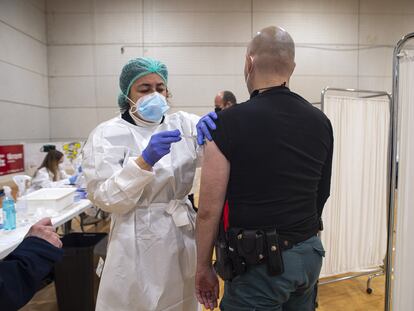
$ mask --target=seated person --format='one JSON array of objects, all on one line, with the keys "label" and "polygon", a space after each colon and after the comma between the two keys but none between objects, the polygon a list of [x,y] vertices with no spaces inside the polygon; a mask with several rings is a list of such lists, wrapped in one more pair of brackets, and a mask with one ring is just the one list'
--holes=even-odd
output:
[{"label": "seated person", "polygon": [[5,258],[0,261],[0,302],[1,310],[17,310],[26,304],[34,295],[40,286],[42,281],[48,276],[57,261],[63,257],[62,243],[58,235],[54,230],[50,218],[44,218],[32,226],[25,238],[17,248]]},{"label": "seated person", "polygon": [[60,187],[71,184],[75,184],[78,177],[78,171],[75,175],[70,176],[65,172],[62,166],[63,160],[63,153],[57,150],[49,150],[42,163],[35,173],[31,183],[31,191],[38,190],[42,188],[47,188]]}]

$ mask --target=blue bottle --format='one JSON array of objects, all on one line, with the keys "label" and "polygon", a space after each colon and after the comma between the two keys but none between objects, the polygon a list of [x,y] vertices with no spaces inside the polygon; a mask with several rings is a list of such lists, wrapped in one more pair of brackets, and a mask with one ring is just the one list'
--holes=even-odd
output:
[{"label": "blue bottle", "polygon": [[5,186],[3,187],[5,194],[5,196],[2,203],[3,219],[3,228],[6,230],[12,230],[16,228],[16,216],[15,203],[11,194],[11,190],[9,186]]}]

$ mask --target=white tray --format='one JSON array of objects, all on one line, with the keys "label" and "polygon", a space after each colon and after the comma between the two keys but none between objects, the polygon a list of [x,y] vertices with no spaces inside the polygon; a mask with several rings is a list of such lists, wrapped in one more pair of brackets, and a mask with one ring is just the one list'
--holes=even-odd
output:
[{"label": "white tray", "polygon": [[33,192],[25,196],[25,201],[26,199],[28,209],[36,209],[38,208],[51,209],[59,211],[65,208],[73,203],[75,194],[76,188],[43,188]]}]

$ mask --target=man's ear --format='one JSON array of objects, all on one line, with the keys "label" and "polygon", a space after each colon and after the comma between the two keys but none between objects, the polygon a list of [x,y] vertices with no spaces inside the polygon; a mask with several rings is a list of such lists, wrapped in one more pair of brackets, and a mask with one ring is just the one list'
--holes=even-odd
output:
[{"label": "man's ear", "polygon": [[249,55],[246,55],[246,56],[247,72],[251,72],[252,71],[253,63],[254,59],[253,56]]}]

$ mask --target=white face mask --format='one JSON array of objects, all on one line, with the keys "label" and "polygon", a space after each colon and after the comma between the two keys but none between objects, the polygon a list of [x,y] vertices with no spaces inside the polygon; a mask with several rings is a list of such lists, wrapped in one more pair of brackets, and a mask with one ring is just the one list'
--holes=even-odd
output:
[{"label": "white face mask", "polygon": [[58,166],[59,171],[60,170],[64,170],[65,168],[63,164],[64,163],[59,163]]}]

